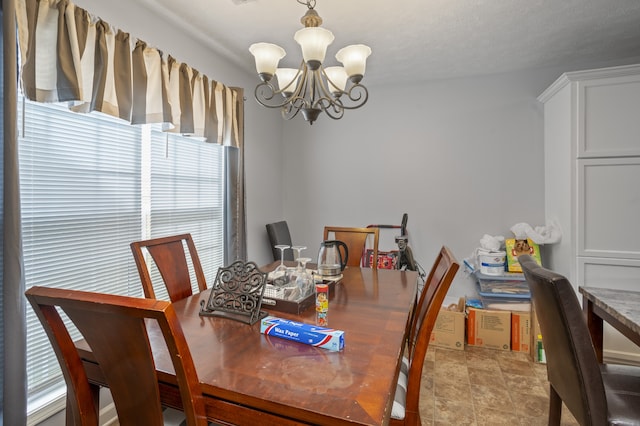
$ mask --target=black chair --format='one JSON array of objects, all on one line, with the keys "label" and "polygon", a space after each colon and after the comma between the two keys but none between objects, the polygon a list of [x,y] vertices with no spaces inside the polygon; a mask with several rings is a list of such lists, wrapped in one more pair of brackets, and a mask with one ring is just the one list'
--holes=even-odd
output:
[{"label": "black chair", "polygon": [[[266,225],[267,232],[271,246],[274,261],[280,261],[280,250],[275,248],[276,245],[292,245],[292,241],[288,226],[286,221],[278,221],[280,222],[270,223]],[[293,250],[289,249],[284,251],[284,261],[294,261],[294,255]]]},{"label": "black chair", "polygon": [[581,425],[640,425],[640,367],[606,364],[599,364],[584,315],[573,287],[565,277],[542,267],[530,255],[519,255],[518,259],[530,288],[544,343],[547,363],[547,371],[550,387],[549,425],[559,425],[561,420],[562,404],[563,402]]}]

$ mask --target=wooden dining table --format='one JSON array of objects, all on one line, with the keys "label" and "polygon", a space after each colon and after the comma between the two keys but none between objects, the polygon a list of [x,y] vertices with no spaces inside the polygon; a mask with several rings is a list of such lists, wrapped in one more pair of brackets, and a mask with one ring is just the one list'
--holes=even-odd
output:
[{"label": "wooden dining table", "polygon": [[583,296],[583,309],[599,363],[603,363],[603,321],[608,323],[640,347],[640,292],[634,291],[580,286],[579,291]]},{"label": "wooden dining table", "polygon": [[[210,420],[223,424],[297,425],[302,424],[337,425],[379,425],[388,423],[405,343],[407,324],[415,300],[418,272],[347,267],[340,282],[335,285],[329,299],[329,327],[344,331],[344,349],[336,352],[260,333],[260,321],[251,325],[225,318],[200,316],[200,302],[208,300],[209,290],[191,296],[173,304],[192,354],[205,399],[207,416]],[[173,368],[161,335],[151,328],[150,334],[159,380],[161,398],[164,405],[180,409],[181,401]],[[275,316],[315,325],[315,311],[313,307],[298,315],[275,311],[264,305],[262,309]],[[90,351],[82,355],[90,379],[94,385],[104,386],[99,369],[91,359]]]}]

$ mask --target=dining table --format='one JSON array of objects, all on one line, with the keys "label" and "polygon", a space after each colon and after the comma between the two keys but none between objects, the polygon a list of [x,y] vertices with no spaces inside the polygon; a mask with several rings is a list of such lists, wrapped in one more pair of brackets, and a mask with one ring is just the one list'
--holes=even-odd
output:
[{"label": "dining table", "polygon": [[603,362],[604,321],[609,324],[637,345],[640,346],[640,291],[579,286],[579,291],[583,297],[583,310],[596,353],[598,361]]},{"label": "dining table", "polygon": [[[344,331],[344,350],[334,351],[260,333],[260,321],[248,324],[228,318],[199,315],[202,301],[207,301],[210,289],[173,303],[192,355],[204,397],[208,419],[219,424],[299,425],[304,424],[331,425],[383,425],[388,423],[406,340],[409,321],[416,297],[418,273],[409,271],[347,267],[343,272],[343,277],[334,285],[329,297],[328,327]],[[162,405],[180,409],[182,404],[173,367],[160,332],[150,327],[149,333],[158,375]],[[264,304],[262,308],[268,315],[315,325],[316,318],[315,305],[299,314],[277,311]],[[94,387],[107,386],[88,348],[82,348],[81,355],[90,380]],[[260,268],[265,271],[274,269],[275,263]]]}]

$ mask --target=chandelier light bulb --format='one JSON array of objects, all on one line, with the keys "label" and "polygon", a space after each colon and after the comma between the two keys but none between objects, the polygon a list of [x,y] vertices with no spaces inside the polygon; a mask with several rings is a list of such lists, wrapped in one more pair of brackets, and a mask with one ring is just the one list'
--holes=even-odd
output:
[{"label": "chandelier light bulb", "polygon": [[333,41],[335,37],[332,32],[324,28],[318,27],[306,27],[296,32],[294,36],[295,41],[301,46],[304,61],[306,62],[308,67],[312,70],[318,69],[323,62],[326,54],[327,48]]},{"label": "chandelier light bulb", "polygon": [[286,54],[285,50],[279,46],[274,44],[261,42],[250,45],[249,51],[254,55],[257,72],[264,81],[267,81],[275,74],[278,63]]},{"label": "chandelier light bulb", "polygon": [[336,55],[336,59],[343,64],[349,77],[349,78],[361,80],[365,73],[366,65],[366,61],[372,50],[366,45],[359,44],[357,45],[353,45],[347,46],[338,51]]},{"label": "chandelier light bulb", "polygon": [[345,90],[348,77],[346,70],[342,67],[338,66],[334,66],[325,68],[325,72],[328,79],[328,85],[331,92],[334,96],[338,97]]},{"label": "chandelier light bulb", "polygon": [[299,77],[299,70],[291,68],[278,68],[275,73],[278,80],[278,85],[284,96],[289,96],[293,93],[296,87]]}]

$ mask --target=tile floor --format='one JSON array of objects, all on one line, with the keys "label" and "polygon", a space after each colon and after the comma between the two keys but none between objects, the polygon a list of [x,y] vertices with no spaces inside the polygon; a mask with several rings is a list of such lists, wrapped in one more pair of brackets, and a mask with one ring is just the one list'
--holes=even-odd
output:
[{"label": "tile floor", "polygon": [[[545,364],[532,363],[527,353],[508,352],[467,346],[463,352],[431,346],[427,354],[422,379],[421,400],[421,417],[423,426],[475,425],[479,426],[518,425],[526,426],[547,425],[548,417],[548,386]],[[578,424],[565,407],[562,416],[562,426],[573,426]]]}]

